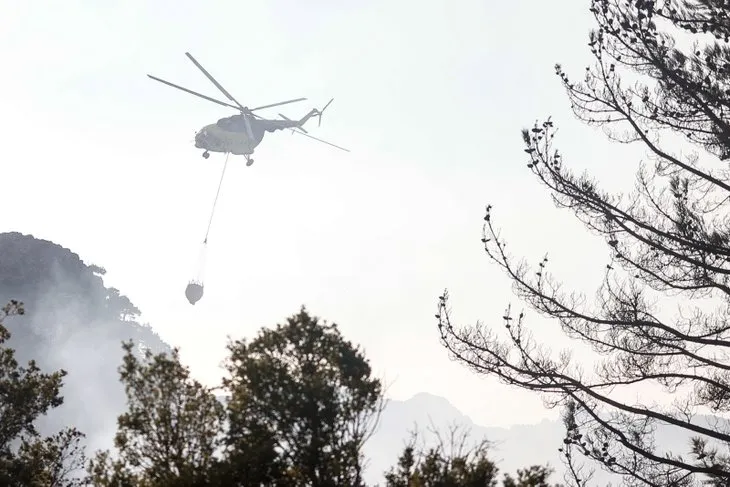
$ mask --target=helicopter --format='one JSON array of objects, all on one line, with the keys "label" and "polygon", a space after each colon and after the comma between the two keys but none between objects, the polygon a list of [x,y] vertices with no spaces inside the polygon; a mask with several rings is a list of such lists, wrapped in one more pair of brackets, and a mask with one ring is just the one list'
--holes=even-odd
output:
[{"label": "helicopter", "polygon": [[347,149],[308,134],[303,125],[313,117],[317,117],[319,127],[323,113],[334,99],[330,99],[328,103],[321,109],[313,109],[298,120],[293,120],[279,113],[280,119],[266,119],[252,112],[264,109],[306,100],[306,98],[299,98],[256,107],[251,109],[241,104],[221,85],[212,76],[190,53],[186,51],[186,55],[232,104],[204,95],[148,74],[149,78],[220,105],[238,110],[239,114],[220,119],[216,123],[207,125],[198,131],[195,136],[195,147],[204,150],[202,156],[206,159],[210,156],[210,152],[230,153],[236,155],[243,155],[246,159],[246,165],[250,166],[254,161],[252,157],[255,149],[261,142],[266,132],[274,132],[278,130],[289,130],[293,133],[305,136],[349,153]]}]

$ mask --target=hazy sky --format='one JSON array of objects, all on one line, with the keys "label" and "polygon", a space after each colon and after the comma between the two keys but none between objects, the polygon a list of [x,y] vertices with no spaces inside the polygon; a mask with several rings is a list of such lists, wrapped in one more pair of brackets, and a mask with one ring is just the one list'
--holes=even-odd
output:
[{"label": "hazy sky", "polygon": [[[200,379],[213,384],[220,376],[226,336],[251,336],[262,326],[274,326],[305,304],[312,313],[339,324],[346,337],[363,346],[378,374],[390,384],[389,395],[401,399],[423,390],[446,397],[479,424],[533,423],[552,416],[536,397],[479,377],[451,361],[438,341],[435,313],[438,295],[448,286],[457,320],[468,324],[480,319],[501,326],[500,314],[509,302],[520,307],[502,273],[484,256],[480,241],[484,204],[493,203],[495,218],[514,253],[537,263],[548,250],[554,270],[570,288],[590,289],[599,279],[608,251],[567,212],[558,210],[527,170],[519,129],[551,114],[559,127],[557,142],[567,164],[613,182],[629,182],[641,148],[623,148],[607,142],[603,134],[576,121],[552,67],[558,61],[578,79],[590,59],[586,36],[592,27],[588,0],[337,1],[100,1],[28,2],[0,0],[0,43],[4,68],[0,77],[0,130],[4,152],[1,231],[21,231],[62,244],[109,271],[106,282],[128,295],[163,338],[181,349],[182,357]],[[184,298],[184,287],[195,274],[199,251],[224,157],[215,153],[206,161],[193,146],[194,132],[234,112],[152,81],[148,73],[218,98],[220,94],[185,56],[188,50],[241,102],[251,107],[302,96],[310,100],[281,108],[292,119],[335,98],[318,130],[314,122],[310,133],[352,149],[349,154],[286,132],[267,134],[248,168],[241,157],[231,158],[210,237],[203,300],[192,308]],[[544,342],[561,348],[555,325],[530,316]],[[277,109],[261,113],[275,118]]]}]

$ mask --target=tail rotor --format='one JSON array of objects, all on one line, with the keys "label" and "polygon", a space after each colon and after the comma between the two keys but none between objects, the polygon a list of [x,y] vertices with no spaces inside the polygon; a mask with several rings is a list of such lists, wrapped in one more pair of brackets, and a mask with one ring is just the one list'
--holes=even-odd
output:
[{"label": "tail rotor", "polygon": [[322,126],[321,125],[321,121],[323,113],[332,102],[333,102],[334,98],[333,98],[329,100],[329,101],[322,109],[318,110],[317,117],[318,115],[318,127]]}]

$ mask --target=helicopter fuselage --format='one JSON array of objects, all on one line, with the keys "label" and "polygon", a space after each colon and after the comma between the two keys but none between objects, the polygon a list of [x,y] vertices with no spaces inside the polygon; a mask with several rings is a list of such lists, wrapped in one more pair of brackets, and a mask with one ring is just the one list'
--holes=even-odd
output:
[{"label": "helicopter fuselage", "polygon": [[254,119],[249,119],[252,138],[246,127],[245,121],[242,115],[235,115],[220,120],[216,123],[205,126],[195,135],[195,147],[211,152],[230,153],[236,155],[252,155],[255,149],[263,139],[266,131],[263,125]]}]

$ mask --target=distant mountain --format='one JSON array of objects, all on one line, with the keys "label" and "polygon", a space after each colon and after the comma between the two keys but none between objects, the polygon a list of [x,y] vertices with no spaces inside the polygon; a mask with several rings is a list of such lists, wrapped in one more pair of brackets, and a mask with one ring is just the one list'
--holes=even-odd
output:
[{"label": "distant mountain", "polygon": [[[366,479],[372,486],[382,481],[384,472],[394,465],[415,426],[425,433],[424,437],[428,445],[435,445],[435,438],[426,431],[432,425],[439,431],[447,433],[450,426],[459,425],[470,430],[472,440],[479,441],[485,438],[495,444],[491,458],[498,464],[501,473],[514,473],[517,469],[537,464],[550,464],[555,470],[551,482],[563,482],[564,467],[559,456],[558,450],[564,437],[564,428],[561,422],[545,420],[534,424],[516,425],[506,428],[478,426],[444,398],[426,393],[420,393],[405,401],[389,400],[382,414],[379,427],[365,447],[365,456],[370,459],[366,472]],[[685,455],[689,452],[690,436],[687,432],[659,425],[655,435],[655,441],[660,453],[670,452]],[[591,485],[604,486],[610,482],[614,485],[620,485],[620,478],[603,472],[597,465],[588,462],[585,467],[596,469]],[[692,422],[708,426],[719,418],[697,415]]]},{"label": "distant mountain", "polygon": [[449,428],[456,425],[470,431],[470,439],[476,442],[485,438],[494,444],[492,459],[498,463],[501,472],[515,473],[516,469],[535,464],[550,464],[560,471],[554,474],[554,482],[562,478],[562,467],[557,450],[562,442],[564,431],[560,422],[546,420],[533,425],[521,425],[508,428],[487,427],[475,424],[470,418],[462,413],[445,398],[426,393],[420,393],[405,401],[389,400],[383,413],[377,431],[365,446],[365,454],[369,461],[366,477],[369,483],[374,485],[382,481],[384,472],[396,463],[397,458],[408,440],[412,431],[417,428],[428,445],[435,445],[436,438],[427,430],[433,426],[439,432],[448,433]]}]

